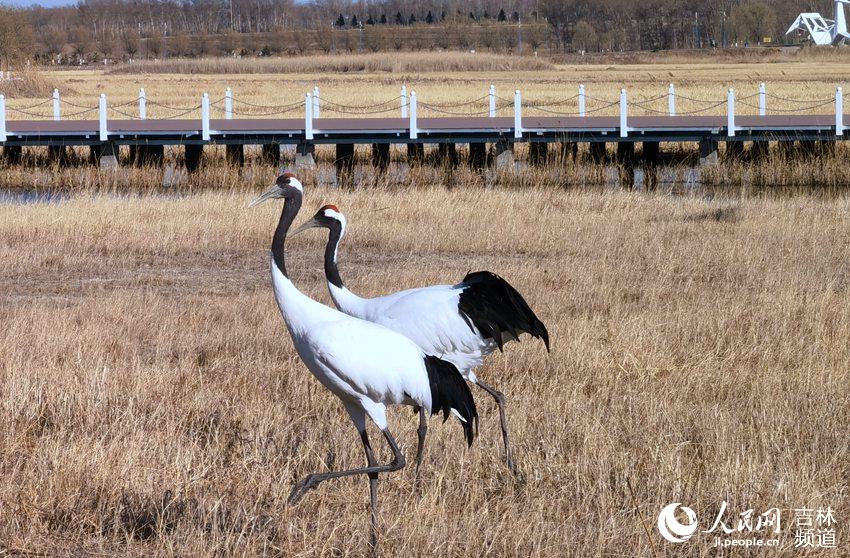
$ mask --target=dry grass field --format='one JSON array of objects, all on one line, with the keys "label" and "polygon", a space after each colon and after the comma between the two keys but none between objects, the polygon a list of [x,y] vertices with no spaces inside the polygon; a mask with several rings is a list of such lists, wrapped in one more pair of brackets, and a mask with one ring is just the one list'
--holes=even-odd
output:
[{"label": "dry grass field", "polygon": [[[843,147],[817,161],[774,156],[760,163],[734,162],[703,170],[704,190],[687,185],[688,152],[659,193],[629,192],[616,187],[617,170],[573,162],[481,174],[465,168],[407,167],[398,152],[388,174],[358,165],[358,189],[328,188],[333,165],[330,149],[319,150],[319,169],[303,174],[307,196],[300,222],[325,203],[337,203],[351,223],[341,250],[341,271],[348,286],[363,296],[460,279],[470,270],[492,269],[517,286],[550,329],[552,353],[528,338],[491,358],[479,374],[506,393],[519,477],[504,469],[496,406],[476,393],[482,420],[480,436],[467,450],[457,423],[432,421],[420,497],[413,492],[413,467],[381,477],[382,556],[605,557],[740,556],[744,550],[712,548],[709,533],[681,545],[664,542],[654,525],[660,508],[676,501],[693,508],[705,530],[726,500],[728,524],[748,509],[782,508],[780,546],[745,552],[754,556],[845,556],[850,540],[850,214],[848,150]],[[312,377],[297,357],[275,304],[268,273],[268,248],[281,206],[272,202],[250,210],[245,206],[278,172],[251,156],[244,170],[224,165],[218,148],[196,175],[181,173],[181,151],[168,151],[166,168],[101,170],[73,158],[68,168],[48,164],[46,150],[25,153],[25,166],[3,166],[0,188],[63,193],[58,202],[20,204],[0,192],[0,484],[0,556],[359,557],[367,554],[369,488],[365,479],[328,481],[293,508],[285,504],[293,483],[310,471],[363,465],[359,439],[340,403]],[[359,106],[396,97],[402,82],[417,90],[421,102],[445,103],[482,97],[491,82],[504,97],[519,86],[528,101],[560,102],[585,82],[589,95],[613,99],[624,84],[636,100],[665,93],[668,81],[693,98],[722,98],[728,85],[752,93],[762,80],[779,97],[826,98],[850,67],[843,59],[705,62],[668,60],[650,64],[552,65],[534,71],[468,68],[460,56],[411,71],[412,57],[396,60],[399,73],[316,56],[283,74],[132,74],[89,70],[44,71],[34,83],[59,87],[73,104],[93,106],[102,90],[114,105],[132,102],[140,87],[163,106],[193,106],[205,90],[218,99],[231,86],[237,99],[260,105],[290,104],[318,83],[326,100]],[[297,287],[329,304],[320,264],[324,235],[313,230],[289,242],[289,267]],[[836,509],[838,550],[794,549],[793,509],[827,507]],[[390,412],[390,426],[412,463],[418,421],[408,408]],[[31,106],[42,98],[20,94],[8,106]],[[149,116],[174,114],[151,103]]]},{"label": "dry grass field", "polygon": [[[833,506],[839,516],[837,557],[848,542],[848,429],[850,422],[850,207],[847,199],[702,199],[612,192],[462,188],[364,189],[352,192],[318,188],[308,181],[304,218],[322,203],[338,203],[352,223],[341,254],[343,272],[352,289],[370,295],[422,284],[457,281],[470,269],[493,269],[518,286],[549,327],[553,341],[551,355],[537,342],[524,342],[491,359],[480,374],[507,392],[520,478],[503,469],[496,411],[489,399],[478,397],[483,429],[472,448],[466,450],[458,426],[433,422],[421,498],[413,494],[413,468],[381,478],[384,556],[719,556],[706,535],[681,546],[664,543],[653,526],[660,507],[679,500],[710,521],[724,499],[732,510]],[[366,551],[368,490],[365,479],[328,482],[293,509],[284,503],[294,481],[310,470],[362,464],[357,437],[338,401],[314,380],[297,358],[272,297],[266,253],[280,206],[245,209],[254,192],[235,190],[181,198],[77,196],[60,204],[0,205],[0,316],[5,326],[0,334],[0,554],[33,556],[362,556]],[[314,231],[290,242],[295,283],[318,300],[329,302],[321,276],[322,234]],[[415,446],[416,417],[407,410],[391,412],[391,425],[409,458]],[[818,555],[794,550],[789,516],[781,547],[760,551],[759,556]]]},{"label": "dry grass field", "polygon": [[[702,114],[724,114],[727,88],[733,87],[741,98],[756,93],[760,82],[768,83],[768,109],[785,110],[802,108],[809,112],[831,112],[831,106],[815,103],[833,98],[835,88],[850,69],[850,59],[829,56],[816,61],[779,59],[771,62],[745,59],[741,62],[685,59],[641,64],[612,63],[555,65],[540,58],[519,58],[506,56],[436,53],[353,56],[314,56],[294,59],[182,60],[114,67],[110,71],[85,69],[45,71],[50,83],[65,92],[62,98],[76,105],[64,108],[66,118],[94,118],[96,113],[81,113],[87,108],[96,107],[99,93],[107,93],[110,105],[133,116],[139,88],[145,88],[149,101],[148,117],[172,117],[200,104],[202,93],[208,92],[213,103],[223,98],[226,87],[232,87],[235,100],[234,109],[238,117],[261,116],[282,106],[301,103],[306,92],[319,84],[324,102],[323,116],[343,115],[331,102],[354,107],[389,103],[374,110],[396,106],[402,83],[418,94],[421,116],[438,116],[452,113],[472,114],[487,110],[485,95],[490,84],[494,84],[500,97],[499,114],[512,114],[512,107],[500,108],[511,101],[514,89],[522,90],[526,115],[551,114],[531,107],[542,104],[547,111],[577,112],[576,90],[580,83],[586,84],[589,114],[616,114],[616,106],[606,107],[624,86],[630,94],[632,114],[655,114],[651,111],[667,111],[666,98],[654,99],[665,94],[668,83],[675,83],[680,96],[677,107],[679,113],[706,109]],[[32,106],[46,97],[42,85],[31,96],[7,95],[9,108],[24,108],[35,114],[51,114],[51,105]],[[738,102],[738,114],[756,114],[757,99],[751,97]],[[469,105],[429,109],[427,105],[447,105],[463,101],[477,101]],[[294,105],[286,117],[302,117],[304,108]],[[220,103],[212,105],[212,117],[221,117],[224,105]],[[197,109],[183,117],[200,117]],[[124,118],[124,114],[114,113],[111,117]]]}]

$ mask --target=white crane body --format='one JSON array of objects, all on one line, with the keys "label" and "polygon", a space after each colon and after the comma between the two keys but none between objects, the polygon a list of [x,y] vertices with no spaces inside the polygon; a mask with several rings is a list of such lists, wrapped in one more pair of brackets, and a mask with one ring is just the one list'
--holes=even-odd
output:
[{"label": "white crane body", "polygon": [[413,341],[391,330],[337,311],[315,301],[300,292],[275,264],[272,257],[270,265],[275,297],[299,356],[317,379],[345,403],[360,403],[380,430],[387,427],[385,411],[387,405],[410,405],[432,410],[432,399],[424,359],[426,355]]},{"label": "white crane body", "polygon": [[497,344],[490,339],[485,339],[473,324],[464,320],[457,310],[464,285],[439,285],[407,290],[368,299],[361,298],[344,287],[340,288],[329,282],[329,291],[336,307],[346,314],[382,325],[407,337],[427,353],[435,355],[454,364],[465,378],[474,384],[477,379],[473,370],[482,365],[485,358],[497,349]]}]

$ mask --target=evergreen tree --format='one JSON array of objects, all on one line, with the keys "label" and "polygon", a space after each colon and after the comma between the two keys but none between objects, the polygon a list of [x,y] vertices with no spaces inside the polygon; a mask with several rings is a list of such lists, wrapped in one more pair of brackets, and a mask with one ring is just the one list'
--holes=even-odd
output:
[{"label": "evergreen tree", "polygon": [[345,27],[346,22],[344,16],[340,14],[337,19],[335,23],[335,26],[341,28]]},{"label": "evergreen tree", "polygon": [[512,20],[515,22],[519,22],[520,17],[518,12],[516,11],[514,11],[512,15]]},{"label": "evergreen tree", "polygon": [[429,25],[434,23],[434,19],[432,15],[432,12],[429,10],[426,16],[425,21]]},{"label": "evergreen tree", "polygon": [[415,24],[417,21],[417,20],[414,14],[411,14],[409,18],[408,23],[411,25]]},{"label": "evergreen tree", "polygon": [[387,18],[385,14],[382,14],[380,20],[380,24],[385,25],[387,24]]},{"label": "evergreen tree", "polygon": [[371,14],[370,14],[366,22],[367,25],[375,25],[375,21],[372,16]]},{"label": "evergreen tree", "polygon": [[507,19],[504,9],[500,9],[499,14],[498,12],[497,20],[500,22],[505,22]]},{"label": "evergreen tree", "polygon": [[398,25],[404,25],[404,21],[402,16],[400,12],[397,12],[395,20],[395,23]]},{"label": "evergreen tree", "polygon": [[358,28],[360,24],[360,23],[356,15],[357,14],[353,15],[349,25],[353,28]]}]

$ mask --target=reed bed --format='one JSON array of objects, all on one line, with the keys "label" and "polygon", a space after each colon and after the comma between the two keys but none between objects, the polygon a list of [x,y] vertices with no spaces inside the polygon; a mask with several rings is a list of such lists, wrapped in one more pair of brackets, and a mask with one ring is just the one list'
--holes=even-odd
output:
[{"label": "reed bed", "polygon": [[225,75],[236,74],[312,74],[325,72],[336,73],[389,73],[472,72],[536,71],[553,69],[553,65],[543,58],[510,56],[486,53],[450,52],[412,53],[380,53],[341,55],[323,55],[265,58],[189,58],[134,62],[117,66],[109,70],[109,74],[136,74],[140,73]]}]

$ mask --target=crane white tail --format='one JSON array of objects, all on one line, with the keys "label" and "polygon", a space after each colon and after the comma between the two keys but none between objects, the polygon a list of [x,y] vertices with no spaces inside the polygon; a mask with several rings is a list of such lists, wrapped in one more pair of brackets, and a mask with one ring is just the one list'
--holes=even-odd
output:
[{"label": "crane white tail", "polygon": [[468,273],[460,285],[463,289],[459,296],[458,307],[469,328],[475,327],[486,338],[492,339],[502,351],[506,341],[513,340],[518,341],[520,333],[527,333],[542,340],[549,351],[549,336],[546,327],[531,309],[521,294],[506,281],[497,275],[487,271]]},{"label": "crane white tail", "polygon": [[451,363],[434,356],[426,355],[424,359],[430,386],[432,402],[431,415],[443,411],[444,422],[453,414],[460,419],[468,445],[471,446],[474,437],[478,427],[478,414],[472,394],[464,379],[456,367]]}]

